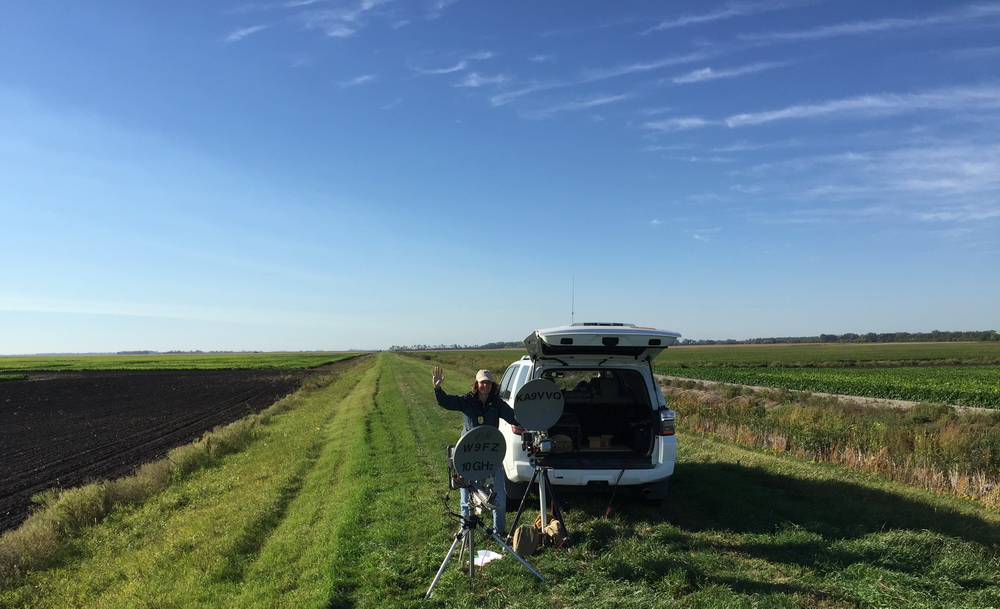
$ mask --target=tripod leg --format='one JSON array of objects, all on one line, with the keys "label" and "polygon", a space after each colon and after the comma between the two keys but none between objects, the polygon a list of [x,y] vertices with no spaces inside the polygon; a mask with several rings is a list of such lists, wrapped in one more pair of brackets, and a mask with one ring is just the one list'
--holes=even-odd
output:
[{"label": "tripod leg", "polygon": [[466,554],[466,552],[468,549],[468,538],[466,534],[463,529],[461,540],[461,547],[460,545],[458,560],[461,562]]},{"label": "tripod leg", "polygon": [[551,489],[546,469],[541,469],[541,476],[538,481],[538,486],[540,510],[540,519],[541,529],[544,530],[548,525],[548,513],[549,493]]},{"label": "tripod leg", "polygon": [[492,530],[488,530],[488,533],[506,550],[542,581],[545,582],[545,578],[524,559],[520,556]]},{"label": "tripod leg", "polygon": [[463,528],[454,536],[454,540],[442,563],[424,597],[425,600],[429,598],[434,588],[438,582],[446,567],[457,545],[463,538],[463,534],[465,531],[464,525]]},{"label": "tripod leg", "polygon": [[521,499],[521,504],[517,508],[517,514],[514,515],[514,520],[507,529],[507,540],[514,540],[514,531],[517,527],[517,523],[521,521],[521,516],[524,512],[524,508],[528,505],[528,496],[531,492],[531,485],[535,484],[535,480],[538,476],[538,471],[537,469],[531,473],[531,480],[528,481],[528,485],[524,489],[524,495]]},{"label": "tripod leg", "polygon": [[566,526],[564,519],[549,478],[547,472],[543,472],[544,482],[548,490],[549,496],[551,500],[552,511],[555,518],[559,522],[560,532],[563,535],[564,541],[563,545],[568,548],[572,546],[574,542],[571,537]]},{"label": "tripod leg", "polygon": [[469,561],[468,574],[470,578],[470,582],[475,573],[475,562],[476,556],[475,554],[474,529],[470,528],[467,532],[468,545],[469,549]]},{"label": "tripod leg", "polygon": [[[527,504],[528,496],[530,494],[530,490],[535,482],[539,471],[535,469],[525,491],[518,509],[512,523],[508,528],[508,541],[512,541],[514,533],[520,520],[520,518]],[[498,508],[502,509],[499,505]]]}]

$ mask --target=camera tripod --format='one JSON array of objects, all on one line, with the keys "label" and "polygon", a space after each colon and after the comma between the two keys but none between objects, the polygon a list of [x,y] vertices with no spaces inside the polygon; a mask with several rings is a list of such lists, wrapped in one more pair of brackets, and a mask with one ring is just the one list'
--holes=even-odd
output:
[{"label": "camera tripod", "polygon": [[474,508],[470,508],[470,514],[460,516],[461,522],[460,529],[454,534],[452,543],[432,582],[425,595],[424,600],[428,599],[439,580],[459,543],[462,543],[459,555],[459,560],[468,549],[468,574],[470,578],[474,576],[475,568],[475,560],[474,539],[476,530],[480,531],[483,535],[494,539],[523,565],[542,581],[546,581],[544,577],[525,560],[516,553],[496,532],[493,528],[485,525]]},{"label": "camera tripod", "polygon": [[550,480],[548,474],[550,467],[543,466],[540,460],[533,459],[534,470],[518,509],[510,529],[510,535],[513,535],[522,514],[526,506],[530,489],[537,481],[540,509],[541,527],[543,531],[549,525],[547,504],[551,502],[552,514],[559,524],[559,532],[563,538],[557,546],[569,548],[573,545],[573,541],[567,529]]}]

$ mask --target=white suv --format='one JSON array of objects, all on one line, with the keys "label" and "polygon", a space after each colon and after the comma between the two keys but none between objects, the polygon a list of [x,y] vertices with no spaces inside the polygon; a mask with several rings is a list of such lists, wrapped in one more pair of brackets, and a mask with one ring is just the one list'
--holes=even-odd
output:
[{"label": "white suv", "polygon": [[[547,430],[551,448],[540,458],[553,485],[608,487],[622,485],[638,487],[645,498],[655,502],[665,498],[676,455],[676,439],[674,435],[674,412],[669,409],[652,373],[651,362],[659,353],[680,338],[679,333],[619,323],[579,323],[571,325],[535,331],[524,340],[529,355],[507,367],[500,384],[500,395],[513,406],[519,389],[533,379],[548,379],[557,385],[562,394],[564,407],[558,421]],[[526,431],[501,422],[500,428],[508,445],[504,462],[508,506],[518,506],[535,471],[529,451],[539,454],[525,438]]]}]

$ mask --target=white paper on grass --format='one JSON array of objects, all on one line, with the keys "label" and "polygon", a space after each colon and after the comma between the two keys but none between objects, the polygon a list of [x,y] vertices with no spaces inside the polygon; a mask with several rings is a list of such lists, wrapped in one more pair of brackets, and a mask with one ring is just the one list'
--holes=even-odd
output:
[{"label": "white paper on grass", "polygon": [[487,550],[479,550],[476,555],[475,562],[476,566],[481,567],[494,560],[500,559],[503,557],[501,554]]}]

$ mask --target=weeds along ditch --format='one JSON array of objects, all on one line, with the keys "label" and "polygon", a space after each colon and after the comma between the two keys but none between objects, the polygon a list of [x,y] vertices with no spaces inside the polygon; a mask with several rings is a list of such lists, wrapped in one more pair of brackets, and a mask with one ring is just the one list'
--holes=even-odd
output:
[{"label": "weeds along ditch", "polygon": [[[6,578],[0,588],[0,607],[632,607],[636,606],[721,608],[974,607],[1000,606],[1000,514],[976,504],[887,481],[872,474],[771,454],[689,432],[680,432],[678,464],[665,505],[649,507],[621,494],[560,492],[559,498],[576,547],[570,551],[543,550],[528,559],[550,581],[542,583],[510,558],[491,563],[472,580],[455,564],[449,566],[429,601],[421,600],[458,527],[445,513],[446,480],[445,447],[460,436],[461,418],[435,405],[430,380],[432,366],[443,365],[447,393],[465,393],[476,369],[487,367],[499,374],[520,352],[385,353],[358,360],[294,395],[257,425],[245,444],[170,479],[168,486],[143,500],[113,508],[98,524],[74,531],[45,566]],[[457,509],[457,491],[449,496],[451,509]]]},{"label": "weeds along ditch", "polygon": [[697,381],[667,380],[665,389],[671,396],[670,405],[678,413],[677,426],[683,430],[711,435],[716,438],[776,454],[785,454],[810,461],[825,462],[872,472],[898,482],[979,502],[994,509],[1000,509],[1000,411],[958,411],[949,405],[922,403],[908,409],[866,406],[832,397],[820,397],[783,391],[754,390],[735,386],[722,386],[709,389]]},{"label": "weeds along ditch", "polygon": [[[1000,349],[1000,343],[927,343],[888,345],[807,345],[670,349],[654,363],[657,374],[734,384],[711,390],[694,380],[666,380],[680,428],[768,451],[870,471],[904,483],[973,500],[1000,509],[1000,411],[955,408],[951,405],[1000,408],[1000,366],[995,365]],[[815,392],[919,402],[917,406],[904,410],[810,394]],[[745,385],[777,388],[773,390],[753,390]]]}]

